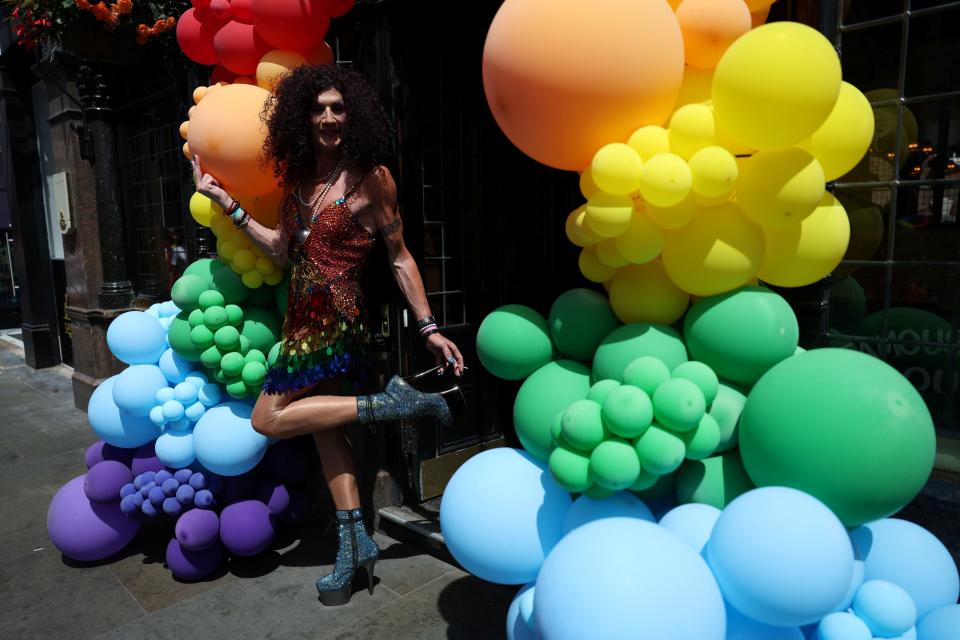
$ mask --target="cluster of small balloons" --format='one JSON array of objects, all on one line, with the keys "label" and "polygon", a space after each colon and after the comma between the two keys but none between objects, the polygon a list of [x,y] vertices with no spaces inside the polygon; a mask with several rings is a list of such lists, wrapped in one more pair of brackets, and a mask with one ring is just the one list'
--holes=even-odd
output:
[{"label": "cluster of small balloons", "polygon": [[123,485],[120,490],[120,509],[128,515],[139,513],[149,517],[156,517],[162,513],[174,517],[192,508],[210,509],[214,503],[214,495],[219,491],[220,483],[219,478],[211,475],[210,482],[203,473],[184,468],[172,473],[166,469],[155,471],[147,471],[139,475],[131,482]]}]

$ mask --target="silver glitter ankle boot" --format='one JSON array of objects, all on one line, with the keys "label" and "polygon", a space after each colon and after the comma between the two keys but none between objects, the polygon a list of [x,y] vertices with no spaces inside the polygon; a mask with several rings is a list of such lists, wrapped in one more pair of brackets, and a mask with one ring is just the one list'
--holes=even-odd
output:
[{"label": "silver glitter ankle boot", "polygon": [[445,395],[437,393],[425,393],[415,389],[398,376],[393,376],[382,393],[357,397],[358,421],[362,424],[369,424],[386,421],[431,416],[436,418],[442,426],[450,426],[454,417]]}]

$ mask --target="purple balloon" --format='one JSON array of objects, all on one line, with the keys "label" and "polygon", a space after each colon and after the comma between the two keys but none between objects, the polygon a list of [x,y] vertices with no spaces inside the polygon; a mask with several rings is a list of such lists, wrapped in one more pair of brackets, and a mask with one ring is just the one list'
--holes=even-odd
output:
[{"label": "purple balloon", "polygon": [[208,489],[203,489],[196,492],[194,499],[194,505],[199,508],[204,509],[210,508],[214,503],[214,498],[212,493]]},{"label": "purple balloon", "polygon": [[108,444],[101,440],[94,443],[88,447],[85,453],[85,463],[88,469],[96,464],[105,460],[113,460],[121,463],[129,467],[132,461],[135,449],[130,449],[118,447]]},{"label": "purple balloon", "polygon": [[163,491],[160,487],[156,486],[150,490],[148,494],[149,500],[156,507],[161,507],[161,506],[166,498],[166,496]]},{"label": "purple balloon", "polygon": [[180,483],[183,484],[187,484],[194,472],[191,469],[185,468],[177,470],[174,474],[174,478]]},{"label": "purple balloon", "polygon": [[183,548],[177,539],[173,537],[168,544],[166,551],[166,561],[174,576],[182,580],[199,580],[213,573],[222,562],[224,554],[222,545],[216,543],[203,551],[191,551]]},{"label": "purple balloon", "polygon": [[115,501],[120,499],[120,490],[127,484],[132,482],[133,476],[130,469],[122,463],[111,460],[105,460],[92,466],[86,475],[84,481],[84,492],[89,499],[99,502]]},{"label": "purple balloon", "polygon": [[305,447],[310,446],[305,438],[295,438],[279,441],[269,446],[260,467],[267,473],[286,485],[291,486],[301,483],[306,479],[309,469],[308,460]]},{"label": "purple balloon", "polygon": [[207,548],[217,542],[220,529],[220,520],[214,511],[200,509],[194,509],[183,514],[179,519],[175,527],[175,535],[182,548],[191,551],[199,551]]},{"label": "purple balloon", "polygon": [[120,503],[121,511],[129,516],[133,515],[140,511],[140,508],[143,502],[142,497],[138,494],[133,494],[124,497]]},{"label": "purple balloon", "polygon": [[195,472],[190,476],[189,480],[189,484],[195,491],[199,491],[207,488],[208,481],[205,475],[199,472]]},{"label": "purple balloon", "polygon": [[179,487],[176,492],[176,498],[183,506],[193,505],[196,491],[190,486],[185,484]]},{"label": "purple balloon", "polygon": [[135,451],[131,464],[131,468],[134,475],[139,475],[147,471],[159,471],[165,468],[164,464],[156,457],[154,449],[154,444],[151,440],[151,442],[142,446]]},{"label": "purple balloon", "polygon": [[141,505],[141,512],[146,516],[153,517],[158,516],[160,512],[154,504],[149,500],[144,500]]},{"label": "purple balloon", "polygon": [[220,516],[220,533],[221,539],[228,550],[236,555],[245,556],[253,556],[263,551],[268,547],[274,536],[274,529],[269,510],[265,504],[257,500],[245,500],[226,506]]},{"label": "purple balloon", "polygon": [[290,503],[288,509],[277,518],[284,523],[297,523],[304,522],[309,516],[313,507],[313,500],[307,492],[297,486],[289,490],[290,498]]},{"label": "purple balloon", "polygon": [[161,486],[163,491],[166,496],[171,497],[175,496],[180,485],[180,484],[176,479],[171,477],[163,482]]},{"label": "purple balloon", "polygon": [[183,507],[175,497],[168,497],[163,501],[162,506],[163,512],[172,517],[178,516],[181,512]]},{"label": "purple balloon", "polygon": [[289,508],[290,504],[290,494],[284,484],[273,478],[265,478],[260,484],[256,497],[256,499],[266,504],[270,512],[274,516],[279,516]]},{"label": "purple balloon", "polygon": [[84,493],[84,476],[78,476],[67,483],[58,491],[51,502],[47,516],[48,533],[53,543],[64,555],[79,561],[95,561],[107,558],[123,549],[134,537],[139,529],[139,523],[123,514],[118,501],[109,503],[91,502]]},{"label": "purple balloon", "polygon": [[228,504],[232,502],[249,499],[255,495],[257,488],[256,476],[252,473],[248,472],[237,476],[225,476],[222,480],[222,489],[218,497],[218,501],[222,504]]}]

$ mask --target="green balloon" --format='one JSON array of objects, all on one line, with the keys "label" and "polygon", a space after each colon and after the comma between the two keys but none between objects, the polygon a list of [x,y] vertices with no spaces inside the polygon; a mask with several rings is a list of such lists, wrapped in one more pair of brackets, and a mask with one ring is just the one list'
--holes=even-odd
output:
[{"label": "green balloon", "polygon": [[611,391],[607,396],[602,406],[602,416],[605,426],[614,434],[623,438],[635,438],[643,434],[651,425],[653,418],[653,408],[649,396],[642,390],[634,386],[624,385]]},{"label": "green balloon", "polygon": [[624,370],[624,383],[639,388],[652,397],[658,387],[672,376],[670,371],[660,358],[649,356],[642,356],[630,362]]},{"label": "green balloon", "polygon": [[757,286],[748,286],[731,292],[702,299],[692,306],[684,321],[684,334],[692,357],[708,365],[718,376],[743,384],[752,385],[772,366],[794,354],[799,338],[799,328],[795,314],[785,299],[768,289]]},{"label": "green balloon", "polygon": [[715,372],[707,365],[701,362],[693,361],[688,361],[675,368],[671,373],[671,377],[685,379],[691,381],[700,389],[704,396],[706,404],[709,405],[713,402],[718,392],[719,380]]},{"label": "green balloon", "polygon": [[637,481],[641,469],[640,462],[634,449],[627,441],[613,438],[603,441],[594,449],[590,456],[590,473],[596,483],[607,490],[616,491],[627,489]]},{"label": "green balloon", "polygon": [[621,325],[606,296],[588,289],[579,288],[570,290],[560,295],[555,301],[550,310],[548,321],[549,330],[555,344],[564,357],[589,363],[604,337]]},{"label": "green balloon", "polygon": [[264,355],[262,351],[255,349],[250,349],[244,356],[245,363],[258,362],[266,367],[267,359]]},{"label": "green balloon", "polygon": [[[676,484],[676,473],[670,473],[656,476],[656,481],[648,487],[644,489],[640,489],[636,491],[637,495],[644,500],[654,500],[675,494]],[[644,473],[650,473],[645,470],[641,473],[641,478],[636,482],[639,484]]]},{"label": "green balloon", "polygon": [[242,377],[246,385],[250,387],[257,387],[263,384],[266,373],[266,368],[264,364],[259,362],[250,362],[245,364],[242,370]]},{"label": "green balloon", "polygon": [[265,284],[255,289],[251,289],[245,302],[245,306],[250,307],[255,307],[270,308],[274,306],[276,297],[275,287]]},{"label": "green balloon", "polygon": [[232,379],[225,384],[227,393],[232,397],[236,399],[241,399],[247,396],[249,392],[243,380],[241,379]]},{"label": "green balloon", "polygon": [[594,483],[580,493],[594,500],[603,500],[611,496],[616,492],[606,489],[598,484]]},{"label": "green balloon", "polygon": [[285,279],[275,287],[275,303],[278,311],[281,317],[285,315],[288,307],[288,302],[289,280],[290,276],[288,271],[285,275]]},{"label": "green balloon", "polygon": [[706,403],[703,394],[696,384],[686,379],[680,378],[672,378],[659,386],[654,394],[652,399],[654,415],[658,423],[674,431],[685,432],[697,427],[706,411]]},{"label": "green balloon", "polygon": [[560,410],[554,417],[551,422],[551,426],[550,431],[552,446],[561,446],[572,449],[562,436],[562,420],[564,412]]},{"label": "green balloon", "polygon": [[558,445],[551,453],[548,460],[548,466],[554,478],[559,485],[570,492],[581,492],[589,487],[593,483],[589,473],[590,457],[582,453]]},{"label": "green balloon", "polygon": [[741,413],[747,397],[739,390],[725,381],[724,381],[719,383],[717,395],[707,411],[717,422],[720,432],[720,440],[717,447],[717,452],[721,453],[736,447],[738,442],[738,426]]},{"label": "green balloon", "polygon": [[192,328],[189,319],[190,315],[188,312],[182,311],[171,321],[167,336],[171,346],[175,353],[186,360],[196,362],[200,361],[200,351],[193,344],[191,338],[191,332]]},{"label": "green balloon", "polygon": [[184,275],[177,279],[174,283],[171,289],[171,297],[175,304],[183,311],[192,311],[198,308],[200,295],[208,289],[208,283],[202,277],[194,275]]},{"label": "green balloon", "polygon": [[243,335],[240,335],[239,339],[239,343],[238,350],[242,356],[246,356],[251,348],[251,344],[250,339]]},{"label": "green balloon", "polygon": [[635,449],[642,468],[654,474],[663,475],[678,469],[685,457],[685,444],[680,438],[657,425],[653,425],[641,436],[636,440]]},{"label": "green balloon", "polygon": [[235,326],[238,330],[242,329],[242,324],[244,320],[244,310],[239,306],[234,304],[230,304],[225,307],[228,324]]},{"label": "green balloon", "polygon": [[183,275],[192,275],[201,277],[206,282],[208,287],[213,287],[213,282],[212,274],[215,269],[214,265],[220,262],[209,258],[203,258],[192,263],[185,268]]},{"label": "green balloon", "polygon": [[204,323],[204,312],[199,309],[195,309],[189,313],[188,320],[189,324],[191,328],[205,324]]},{"label": "green balloon", "polygon": [[678,333],[670,327],[652,324],[638,323],[625,325],[613,331],[605,338],[597,349],[594,357],[593,368],[594,379],[615,379],[623,382],[625,369],[637,358],[643,356],[654,356],[665,363],[669,371],[688,359],[686,349]]},{"label": "green balloon", "polygon": [[721,435],[719,426],[716,420],[708,414],[704,414],[698,426],[694,429],[679,435],[686,445],[686,452],[685,457],[690,460],[701,460],[714,454],[719,444]]},{"label": "green balloon", "polygon": [[514,403],[513,417],[516,433],[524,448],[533,456],[543,461],[547,461],[551,448],[550,425],[557,412],[565,410],[574,401],[584,399],[589,389],[589,370],[582,364],[567,359],[548,363],[529,376],[520,387]]},{"label": "green balloon", "polygon": [[262,390],[262,384],[257,385],[247,385],[247,392],[248,396],[258,397]]},{"label": "green balloon", "polygon": [[662,478],[671,476],[660,476],[652,473],[642,468],[641,471],[636,481],[628,488],[630,491],[639,492],[649,490]]},{"label": "green balloon", "polygon": [[213,369],[219,370],[221,362],[224,354],[215,346],[211,346],[203,351],[200,357],[201,363],[206,367]]},{"label": "green balloon", "polygon": [[267,355],[267,363],[270,367],[274,366],[279,355],[280,350],[283,342],[277,341],[270,349]]},{"label": "green balloon", "polygon": [[865,293],[859,282],[853,276],[847,276],[833,282],[830,287],[830,296],[829,319],[830,325],[846,333],[853,333],[865,318],[867,305]]},{"label": "green balloon", "polygon": [[192,343],[195,348],[199,350],[203,350],[208,348],[214,344],[214,334],[209,328],[204,325],[200,325],[195,327],[191,330],[190,337]]},{"label": "green balloon", "polygon": [[495,376],[509,380],[522,380],[552,360],[554,356],[553,346],[546,322],[541,315],[529,307],[513,304],[498,308],[485,317],[478,330],[476,341],[477,354],[483,366]]},{"label": "green balloon", "polygon": [[588,392],[587,399],[591,400],[601,405],[602,405],[611,391],[621,386],[621,383],[615,380],[600,380],[592,385]]},{"label": "green balloon", "polygon": [[212,275],[213,288],[221,293],[226,303],[237,304],[244,302],[249,293],[249,289],[242,282],[241,277],[225,266],[218,262],[220,268],[214,268]]},{"label": "green balloon", "polygon": [[235,350],[240,346],[240,334],[236,328],[228,325],[217,330],[214,335],[214,341],[216,345],[224,353]]},{"label": "green balloon", "polygon": [[266,352],[276,343],[279,338],[281,329],[281,322],[276,314],[266,309],[255,307],[247,309],[244,313],[242,335],[249,339],[251,348]]},{"label": "green balloon", "polygon": [[676,474],[676,495],[679,502],[684,504],[693,502],[710,505],[722,510],[738,496],[754,488],[753,484],[744,469],[738,451],[732,451],[725,454],[698,461],[686,461]]},{"label": "green balloon", "polygon": [[206,311],[210,308],[216,306],[222,308],[225,303],[223,295],[218,291],[210,289],[200,294],[198,302],[201,310]]},{"label": "green balloon", "polygon": [[223,385],[230,383],[233,379],[227,376],[219,366],[215,367],[217,368],[210,369],[211,375],[216,381]]},{"label": "green balloon", "polygon": [[228,320],[227,314],[223,306],[213,305],[207,308],[203,313],[204,325],[211,331],[215,331],[227,324]]},{"label": "green balloon", "polygon": [[604,440],[607,435],[601,416],[601,406],[594,401],[583,399],[574,402],[564,411],[561,426],[561,433],[564,441],[576,449],[587,452],[591,451]]},{"label": "green balloon", "polygon": [[236,352],[232,352],[224,355],[221,360],[220,365],[226,375],[232,378],[240,375],[244,368],[245,364],[243,356]]},{"label": "green balloon", "polygon": [[811,494],[829,506],[846,526],[851,527],[894,514],[920,492],[932,470],[937,445],[932,418],[919,393],[900,373],[879,359],[851,350],[826,348],[811,350],[785,360],[769,370],[751,390],[741,416],[739,440],[744,465],[753,482],[759,486],[777,485],[791,487]]}]

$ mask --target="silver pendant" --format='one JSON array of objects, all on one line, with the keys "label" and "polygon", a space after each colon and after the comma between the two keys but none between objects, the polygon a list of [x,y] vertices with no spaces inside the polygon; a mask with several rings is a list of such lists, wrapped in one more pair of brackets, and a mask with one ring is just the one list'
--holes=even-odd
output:
[{"label": "silver pendant", "polygon": [[301,228],[295,232],[294,237],[296,244],[303,246],[310,234],[310,230],[306,228]]}]

